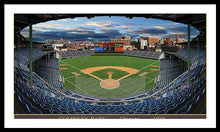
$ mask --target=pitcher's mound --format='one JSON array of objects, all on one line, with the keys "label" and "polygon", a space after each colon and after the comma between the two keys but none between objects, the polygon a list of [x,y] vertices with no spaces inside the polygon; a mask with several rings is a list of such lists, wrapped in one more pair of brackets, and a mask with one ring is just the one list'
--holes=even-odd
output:
[{"label": "pitcher's mound", "polygon": [[120,84],[118,80],[112,79],[104,79],[106,80],[102,80],[100,83],[100,86],[107,89],[113,89],[119,87]]}]

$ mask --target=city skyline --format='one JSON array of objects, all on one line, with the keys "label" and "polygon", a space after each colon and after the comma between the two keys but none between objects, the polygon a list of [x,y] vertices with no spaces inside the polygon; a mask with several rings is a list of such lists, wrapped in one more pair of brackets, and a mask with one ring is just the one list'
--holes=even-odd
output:
[{"label": "city skyline", "polygon": [[[108,41],[111,39],[118,37],[122,37],[125,35],[131,36],[131,41],[137,41],[138,38],[144,36],[153,37],[166,38],[170,38],[175,40],[177,34],[179,38],[187,39],[187,25],[166,20],[154,19],[148,19],[141,17],[135,17],[131,19],[125,17],[117,16],[102,16],[100,17],[96,17],[89,19],[86,17],[80,17],[72,19],[70,18],[50,21],[33,25],[33,41],[57,40],[62,38],[65,41]],[[199,34],[199,31],[193,27],[191,27],[191,39]],[[28,39],[29,29],[28,27],[21,31],[21,33],[24,37]]]}]

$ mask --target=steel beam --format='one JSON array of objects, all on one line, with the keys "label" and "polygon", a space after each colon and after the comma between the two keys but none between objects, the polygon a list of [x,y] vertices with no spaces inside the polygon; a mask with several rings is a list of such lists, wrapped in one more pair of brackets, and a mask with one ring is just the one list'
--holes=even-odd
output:
[{"label": "steel beam", "polygon": [[33,62],[32,57],[32,24],[29,24],[29,63],[30,61],[29,66],[29,77],[30,79],[29,84],[31,88],[32,86],[32,60]]},{"label": "steel beam", "polygon": [[200,37],[198,35],[198,65],[200,65]]},{"label": "steel beam", "polygon": [[18,35],[18,65],[20,68],[20,35]]},{"label": "steel beam", "polygon": [[188,86],[190,86],[190,24],[188,24]]}]

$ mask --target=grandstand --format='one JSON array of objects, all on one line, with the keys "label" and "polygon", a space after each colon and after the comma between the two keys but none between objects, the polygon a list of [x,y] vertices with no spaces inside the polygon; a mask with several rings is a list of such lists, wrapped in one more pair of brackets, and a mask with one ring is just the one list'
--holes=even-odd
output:
[{"label": "grandstand", "polygon": [[[68,90],[64,87],[59,65],[59,60],[61,59],[91,56],[96,56],[95,52],[91,50],[75,51],[56,51],[44,52],[40,49],[36,47],[31,48],[31,52],[27,45],[24,47],[20,47],[18,43],[23,43],[24,39],[20,42],[20,35],[16,35],[15,42],[16,47],[14,50],[14,99],[15,105],[14,113],[17,114],[178,114],[206,114],[206,52],[204,38],[204,26],[198,27],[204,22],[199,20],[200,24],[192,20],[186,23],[189,24],[194,23],[194,26],[200,29],[200,34],[191,47],[189,46],[175,52],[155,52],[157,51],[125,50],[123,53],[124,56],[128,56],[160,60],[160,65],[154,88],[150,90],[130,96],[115,98],[102,98],[81,94]],[[19,15],[15,15],[15,32],[19,34],[21,29],[25,27],[30,23],[27,21],[20,23],[20,16],[30,19],[41,17],[37,14],[32,16]],[[167,13],[166,18],[178,22],[185,23],[183,18],[188,16],[176,15],[175,19]],[[204,19],[204,15],[190,15],[189,18],[197,18]],[[156,15],[146,15],[147,17],[164,18],[164,16]],[[45,19],[40,20],[48,20],[52,19],[48,13],[48,17],[44,15]],[[63,18],[68,17],[64,14],[55,17]],[[166,54],[164,58],[160,56]],[[82,13],[79,17],[83,17]]]},{"label": "grandstand", "polygon": [[81,57],[93,55],[95,54],[94,51],[90,50],[86,50],[80,51],[82,50],[76,51],[78,50],[74,51],[59,51],[57,52],[61,58],[61,59],[66,58],[70,58]]},{"label": "grandstand", "polygon": [[124,55],[132,56],[139,57],[148,58],[155,59],[159,59],[159,58],[161,54],[161,52],[152,51],[148,51],[134,50],[126,50],[125,52],[124,50]]}]

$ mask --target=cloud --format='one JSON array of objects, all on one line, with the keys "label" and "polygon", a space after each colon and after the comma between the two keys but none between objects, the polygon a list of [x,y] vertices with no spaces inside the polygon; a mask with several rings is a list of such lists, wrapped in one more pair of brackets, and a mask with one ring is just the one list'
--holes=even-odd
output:
[{"label": "cloud", "polygon": [[96,33],[93,31],[83,31],[75,30],[77,31],[72,31],[68,33],[75,34],[87,34],[88,35]]},{"label": "cloud", "polygon": [[177,27],[168,27],[167,30],[181,32],[187,32],[188,31],[187,26],[179,26]]},{"label": "cloud", "polygon": [[[167,28],[167,30],[174,33],[174,34],[177,33],[188,33],[188,29],[187,26],[180,26],[176,27],[171,27]],[[199,31],[193,27],[191,25],[190,30],[190,35],[193,36],[200,34],[199,33]]]},{"label": "cloud", "polygon": [[[91,40],[109,41],[111,37],[112,38],[119,36],[123,36],[122,35],[118,30],[108,29],[102,29],[98,31],[100,32],[95,32],[95,30],[88,30],[90,29],[79,27],[81,28],[69,28],[69,30],[64,29],[50,30],[43,30],[45,31],[39,30],[33,30],[33,41],[38,41],[51,40],[56,39],[54,40],[60,39],[61,35],[63,39],[68,41],[69,40],[88,40],[93,41]],[[23,32],[22,35],[26,38],[28,39],[28,32]]]},{"label": "cloud", "polygon": [[135,33],[135,30],[129,29],[128,29],[124,31],[131,33]]},{"label": "cloud", "polygon": [[171,33],[169,34],[180,35],[185,35],[187,33],[181,32],[174,32],[176,33]]},{"label": "cloud", "polygon": [[[42,23],[41,25],[33,26],[33,40],[41,40],[56,39],[60,39],[61,35],[64,40],[109,40],[109,39],[121,36],[121,37],[127,34],[132,38],[136,38],[142,35],[156,36],[165,37],[169,37],[174,38],[177,33],[179,37],[183,37],[183,38],[187,37],[187,27],[188,26],[177,23],[162,23],[150,28],[146,28],[146,22],[145,25],[140,23],[130,23],[126,22],[114,23],[114,21],[97,21],[91,20],[93,21],[87,21],[87,23],[82,23],[78,24],[73,22],[75,25],[72,26],[68,25],[64,25],[68,19],[59,19],[60,23],[58,24],[54,24]],[[198,35],[199,31],[192,27],[191,28],[191,36],[193,36]],[[21,33],[26,37],[28,37],[29,32],[29,28],[25,28]],[[81,19],[80,18],[75,18],[71,20],[77,21]],[[142,28],[137,29],[135,29],[139,27],[142,26]],[[62,25],[61,21],[65,21]]]},{"label": "cloud", "polygon": [[121,26],[116,26],[116,28],[131,28],[133,26],[131,25],[119,25]]},{"label": "cloud", "polygon": [[163,23],[165,24],[161,24],[164,25],[179,25],[181,23]]},{"label": "cloud", "polygon": [[[61,31],[64,29],[60,27],[61,28],[56,28],[52,27],[54,28],[48,27],[33,27],[32,30],[33,34],[35,32],[39,32],[52,31]],[[29,27],[27,27],[20,32],[22,33],[29,33]]]},{"label": "cloud", "polygon": [[104,24],[100,24],[96,22],[92,22],[90,21],[86,23],[86,25],[91,26],[93,26],[105,28],[110,28],[114,26],[110,23],[113,21],[106,21],[108,22]]},{"label": "cloud", "polygon": [[42,27],[33,27],[33,30],[42,30],[40,31],[44,30],[48,30],[48,28]]},{"label": "cloud", "polygon": [[69,20],[65,19],[61,19],[58,21],[64,21],[64,22]]},{"label": "cloud", "polygon": [[153,28],[149,29],[143,28],[142,29],[134,30],[129,29],[125,31],[132,33],[139,34],[141,35],[142,34],[147,34],[156,35],[165,34],[168,32],[166,30],[162,29]]},{"label": "cloud", "polygon": [[[136,30],[128,29],[124,31],[126,31],[133,34],[146,35],[146,34],[150,35],[154,35],[163,36],[173,37],[177,34],[182,37],[186,38],[187,34],[188,31],[187,26],[183,26],[171,27],[155,26],[153,27],[155,28],[146,29],[148,28],[141,28]],[[199,34],[199,31],[193,27],[190,27],[190,34],[191,36],[195,36]]]},{"label": "cloud", "polygon": [[102,24],[101,24],[97,22],[92,22],[90,21],[85,24],[88,26],[93,26],[103,28],[130,28],[134,26],[130,25],[124,25],[112,24],[112,21],[107,21],[106,23]]},{"label": "cloud", "polygon": [[80,21],[79,20],[78,18],[72,18],[72,20],[76,21]]},{"label": "cloud", "polygon": [[154,26],[155,28],[162,29],[167,29],[165,27],[159,26]]},{"label": "cloud", "polygon": [[88,28],[80,27],[76,27],[78,28],[64,28],[67,30],[78,30],[76,31],[83,30],[88,30]]},{"label": "cloud", "polygon": [[114,29],[102,29],[98,31],[101,31],[101,33],[107,35],[108,39],[109,38],[120,36],[122,35],[118,30]]},{"label": "cloud", "polygon": [[58,27],[65,26],[61,24],[45,24],[44,26],[48,28],[55,27],[55,28]]}]

